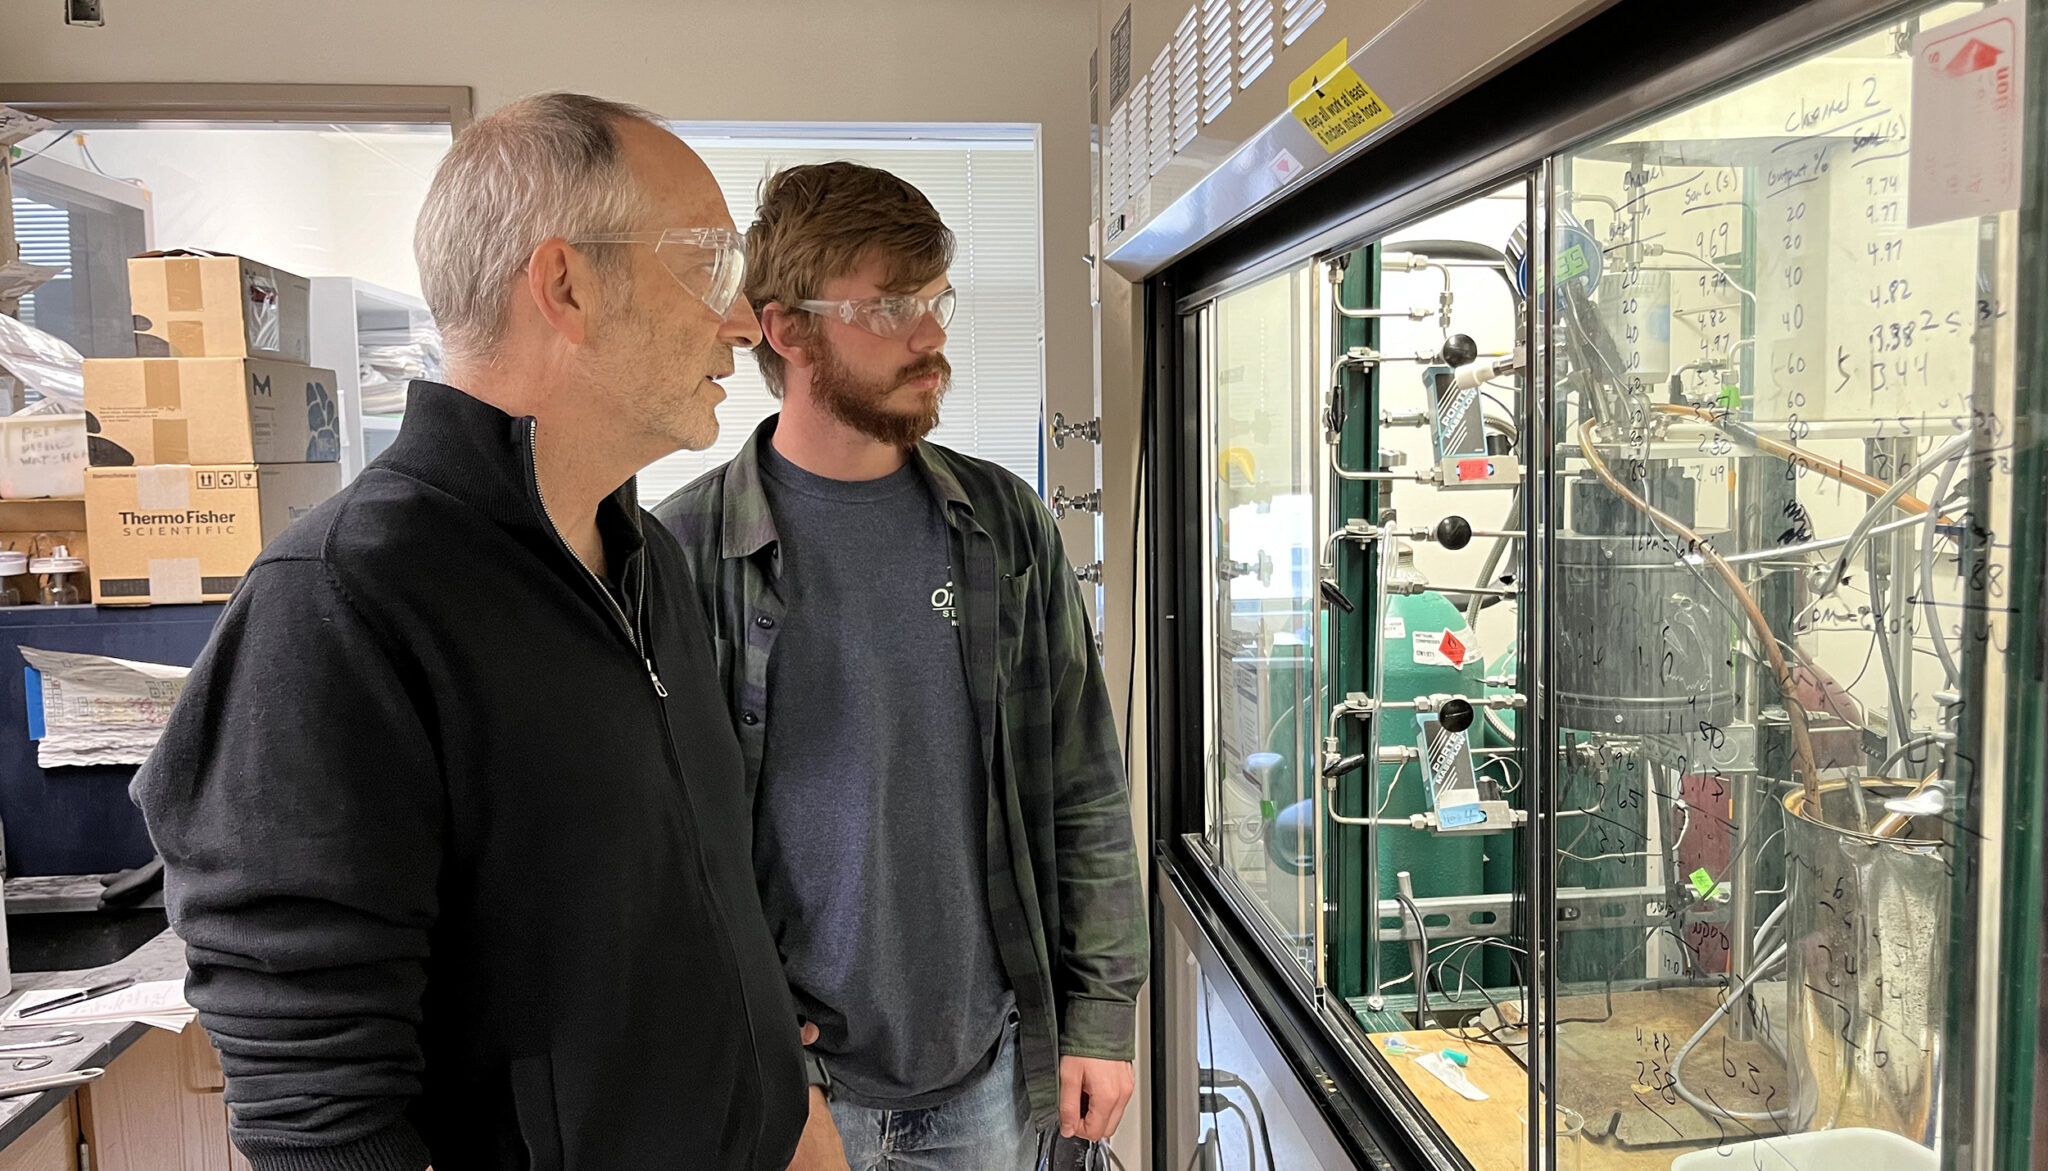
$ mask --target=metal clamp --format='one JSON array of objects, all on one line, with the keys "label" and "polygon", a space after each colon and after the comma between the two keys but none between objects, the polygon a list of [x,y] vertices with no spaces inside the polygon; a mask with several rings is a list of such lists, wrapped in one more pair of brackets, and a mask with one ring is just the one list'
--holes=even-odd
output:
[{"label": "metal clamp", "polygon": [[1078,581],[1095,584],[1101,584],[1103,577],[1103,561],[1097,560],[1090,563],[1074,567],[1075,576]]},{"label": "metal clamp", "polygon": [[1100,444],[1101,440],[1100,429],[1100,415],[1080,422],[1068,423],[1063,413],[1057,411],[1052,418],[1050,433],[1055,447],[1063,449],[1068,439],[1078,439]]},{"label": "metal clamp", "polygon": [[1055,489],[1050,501],[1051,510],[1056,519],[1064,517],[1069,510],[1101,514],[1101,488],[1082,493],[1069,494],[1063,484]]}]

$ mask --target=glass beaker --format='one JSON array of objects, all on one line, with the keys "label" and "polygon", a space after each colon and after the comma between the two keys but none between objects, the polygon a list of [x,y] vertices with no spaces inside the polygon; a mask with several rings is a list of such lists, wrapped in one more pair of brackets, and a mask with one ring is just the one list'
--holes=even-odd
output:
[{"label": "glass beaker", "polygon": [[42,578],[40,602],[44,605],[82,605],[83,597],[75,579],[84,572],[86,566],[83,560],[70,556],[68,546],[58,545],[49,556],[32,560],[28,569]]},{"label": "glass beaker", "polygon": [[21,605],[23,600],[19,589],[9,583],[8,579],[28,573],[28,559],[25,553],[14,551],[0,551],[0,607],[9,607]]},{"label": "glass beaker", "polygon": [[[1564,1106],[1554,1106],[1556,1134],[1556,1160],[1552,1171],[1580,1171],[1582,1165],[1585,1123],[1583,1117],[1576,1111]],[[1522,1124],[1521,1130],[1525,1146],[1529,1139],[1528,1104],[1524,1101],[1517,1104],[1517,1116]]]}]

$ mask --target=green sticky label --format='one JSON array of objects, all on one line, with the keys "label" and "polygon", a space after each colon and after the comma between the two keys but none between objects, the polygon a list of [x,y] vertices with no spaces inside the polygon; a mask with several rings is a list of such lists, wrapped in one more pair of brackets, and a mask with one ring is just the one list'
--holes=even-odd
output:
[{"label": "green sticky label", "polygon": [[1574,245],[1560,254],[1556,265],[1558,282],[1562,283],[1587,273],[1589,269],[1582,245]]},{"label": "green sticky label", "polygon": [[1269,822],[1276,819],[1278,810],[1277,804],[1269,799],[1263,799],[1260,803],[1261,818]]},{"label": "green sticky label", "polygon": [[1718,886],[1707,869],[1702,868],[1693,872],[1689,877],[1694,888],[1702,899],[1711,898]]},{"label": "green sticky label", "polygon": [[1731,385],[1723,385],[1718,401],[1722,407],[1732,410],[1739,410],[1741,403],[1741,391],[1739,386]]}]

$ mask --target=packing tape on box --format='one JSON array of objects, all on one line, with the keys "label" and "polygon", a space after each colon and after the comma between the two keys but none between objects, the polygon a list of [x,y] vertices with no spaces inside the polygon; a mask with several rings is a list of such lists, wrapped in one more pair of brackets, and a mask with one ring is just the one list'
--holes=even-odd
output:
[{"label": "packing tape on box", "polygon": [[163,559],[151,558],[148,564],[148,577],[150,585],[150,600],[152,604],[191,604],[201,602],[203,597],[200,561],[196,558],[179,558]]},{"label": "packing tape on box", "polygon": [[207,353],[206,331],[203,322],[190,320],[170,321],[165,327],[169,349],[174,357],[203,355]]},{"label": "packing tape on box", "polygon": [[163,268],[165,273],[167,309],[175,312],[200,311],[205,308],[202,271],[200,258],[166,258]]},{"label": "packing tape on box", "polygon": [[182,465],[150,465],[135,468],[138,509],[145,510],[184,511],[190,507],[191,467]]},{"label": "packing tape on box", "polygon": [[182,407],[181,363],[176,360],[145,360],[142,365],[145,405],[152,408],[177,409]]}]

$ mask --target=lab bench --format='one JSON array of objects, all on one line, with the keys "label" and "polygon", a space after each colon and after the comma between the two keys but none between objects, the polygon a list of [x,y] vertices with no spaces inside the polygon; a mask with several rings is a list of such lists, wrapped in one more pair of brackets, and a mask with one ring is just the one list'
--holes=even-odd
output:
[{"label": "lab bench", "polygon": [[[0,1101],[0,1171],[53,1171],[78,1167],[79,1136],[84,1135],[96,1171],[115,1171],[121,1167],[171,1169],[181,1164],[161,1160],[162,1144],[174,1143],[187,1152],[211,1146],[208,1124],[217,1119],[219,1159],[212,1166],[243,1167],[229,1151],[217,1060],[196,1022],[176,1036],[140,1023],[70,1024],[13,1029],[0,1034],[0,1044],[19,1044],[68,1032],[82,1035],[78,1042],[45,1050],[52,1064],[27,1073],[0,1073],[0,1077],[40,1077],[93,1067],[108,1069],[108,1076],[78,1092],[69,1088]],[[83,970],[14,973],[12,993],[0,1001],[1,1012],[26,992],[62,987],[83,987],[127,977],[140,982],[181,979],[186,971],[182,941],[167,931],[115,962]],[[167,1096],[179,1099],[177,1134],[145,1133],[136,1116],[150,1094],[134,1075],[173,1054],[182,1062],[181,1076],[168,1093],[153,1096],[158,1107]],[[55,1133],[69,1131],[70,1141],[58,1141]],[[160,1109],[151,1113],[152,1124],[164,1117]],[[182,1166],[206,1166],[187,1160]]]},{"label": "lab bench", "polygon": [[[0,1171],[246,1171],[248,1165],[229,1143],[223,1076],[211,1041],[196,1021],[177,1034],[139,1023],[67,1023],[0,1031],[0,1047],[51,1039],[61,1033],[78,1034],[79,1041],[21,1055],[0,1051],[0,1083],[16,1078],[45,1077],[95,1066],[107,1074],[89,1085],[0,1100]],[[142,982],[181,980],[186,972],[184,944],[166,928],[160,892],[113,909],[104,905],[101,876],[9,878],[5,892],[14,988],[0,1000],[0,1013],[25,993],[46,989],[88,987],[124,978]],[[12,1070],[9,1057],[45,1057],[51,1064],[30,1070]]]}]

